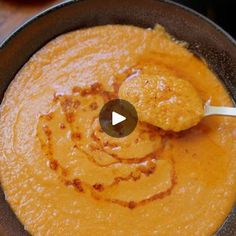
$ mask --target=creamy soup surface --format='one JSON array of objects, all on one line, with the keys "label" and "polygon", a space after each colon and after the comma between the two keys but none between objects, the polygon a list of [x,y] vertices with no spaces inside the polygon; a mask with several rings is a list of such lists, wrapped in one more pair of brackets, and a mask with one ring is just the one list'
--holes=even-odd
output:
[{"label": "creamy soup surface", "polygon": [[160,70],[161,66],[157,65],[155,70],[148,70],[151,68],[143,68],[122,83],[119,89],[119,97],[131,103],[135,106],[139,116],[139,120],[161,128],[167,131],[173,131],[177,132],[188,129],[198,124],[203,117],[204,113],[204,105],[202,100],[196,89],[192,86],[190,82],[185,79],[181,79],[168,73],[163,70]]},{"label": "creamy soup surface", "polygon": [[223,117],[205,117],[193,128],[180,132],[165,131],[141,120],[134,131],[129,136],[119,139],[110,137],[101,130],[98,119],[99,111],[106,102],[118,97],[118,91],[123,82],[144,71],[153,74],[157,71],[166,71],[168,75],[188,81],[195,89],[204,103],[210,99],[212,105],[232,106],[232,102],[225,89],[205,63],[188,51],[183,44],[174,40],[159,26],[152,30],[130,26],[110,25],[75,31],[58,37],[49,43],[34,55],[18,73],[6,92],[0,111],[0,173],[1,181],[7,200],[26,229],[33,235],[113,235],[117,236],[136,235],[171,235],[212,235],[221,225],[235,202],[236,190],[236,119]]}]

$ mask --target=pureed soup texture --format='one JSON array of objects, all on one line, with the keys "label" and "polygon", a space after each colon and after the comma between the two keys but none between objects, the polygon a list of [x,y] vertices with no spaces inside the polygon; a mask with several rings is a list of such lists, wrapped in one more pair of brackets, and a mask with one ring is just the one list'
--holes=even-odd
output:
[{"label": "pureed soup texture", "polygon": [[236,120],[228,117],[205,117],[194,127],[181,132],[169,132],[140,121],[133,133],[126,137],[118,139],[106,135],[99,126],[98,117],[101,108],[108,101],[118,97],[119,88],[123,81],[145,70],[155,71],[155,67],[167,71],[170,75],[189,81],[204,102],[210,99],[212,105],[231,106],[232,102],[225,89],[205,63],[188,51],[183,44],[174,40],[160,26],[152,30],[129,26],[109,25],[75,31],[61,36],[52,41],[35,54],[21,70],[8,88],[1,106],[0,117],[0,165],[1,181],[7,200],[26,229],[33,235],[164,235],[212,235],[221,225],[235,202],[236,182]]}]

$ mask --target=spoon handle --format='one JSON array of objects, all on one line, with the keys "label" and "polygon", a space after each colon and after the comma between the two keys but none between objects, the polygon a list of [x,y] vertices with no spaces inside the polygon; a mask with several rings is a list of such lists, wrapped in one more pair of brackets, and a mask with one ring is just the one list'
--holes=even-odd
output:
[{"label": "spoon handle", "polygon": [[235,116],[236,118],[236,107],[226,107],[214,106],[206,105],[205,108],[205,112],[204,116],[218,115],[231,116]]}]

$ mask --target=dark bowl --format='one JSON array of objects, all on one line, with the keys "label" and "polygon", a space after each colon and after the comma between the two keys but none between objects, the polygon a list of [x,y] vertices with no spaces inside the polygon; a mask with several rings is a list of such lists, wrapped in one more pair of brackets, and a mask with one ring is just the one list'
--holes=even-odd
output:
[{"label": "dark bowl", "polygon": [[[128,24],[147,28],[152,27],[157,23],[163,25],[167,31],[178,39],[189,43],[189,48],[196,54],[205,58],[211,68],[225,85],[235,102],[236,100],[236,45],[234,40],[225,32],[219,27],[204,17],[193,11],[185,7],[168,1],[146,0],[87,0],[85,1],[71,1],[60,4],[46,11],[35,17],[21,27],[6,40],[0,47],[0,99],[2,99],[5,91],[17,72],[38,49],[57,36],[66,32],[81,28],[109,24]],[[5,200],[3,191],[0,190],[0,235],[3,236],[29,235],[18,220]],[[236,235],[236,208],[228,217],[223,225],[215,235],[224,236]]]}]

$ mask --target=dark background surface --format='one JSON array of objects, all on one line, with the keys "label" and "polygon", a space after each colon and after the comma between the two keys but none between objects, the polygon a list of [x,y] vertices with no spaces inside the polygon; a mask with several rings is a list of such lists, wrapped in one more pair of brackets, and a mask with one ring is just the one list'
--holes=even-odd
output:
[{"label": "dark background surface", "polygon": [[[32,16],[41,11],[53,5],[64,1],[60,0],[0,0],[0,42],[10,34],[14,30],[21,24]],[[235,24],[236,20],[235,12],[236,8],[236,0],[174,0],[174,2],[180,3],[193,9],[206,16],[215,22],[219,25],[233,37],[236,38],[236,28]]]},{"label": "dark background surface", "polygon": [[236,38],[236,0],[176,0],[173,2],[177,2],[181,4],[189,7],[208,17],[209,18],[219,25],[233,37]]}]

